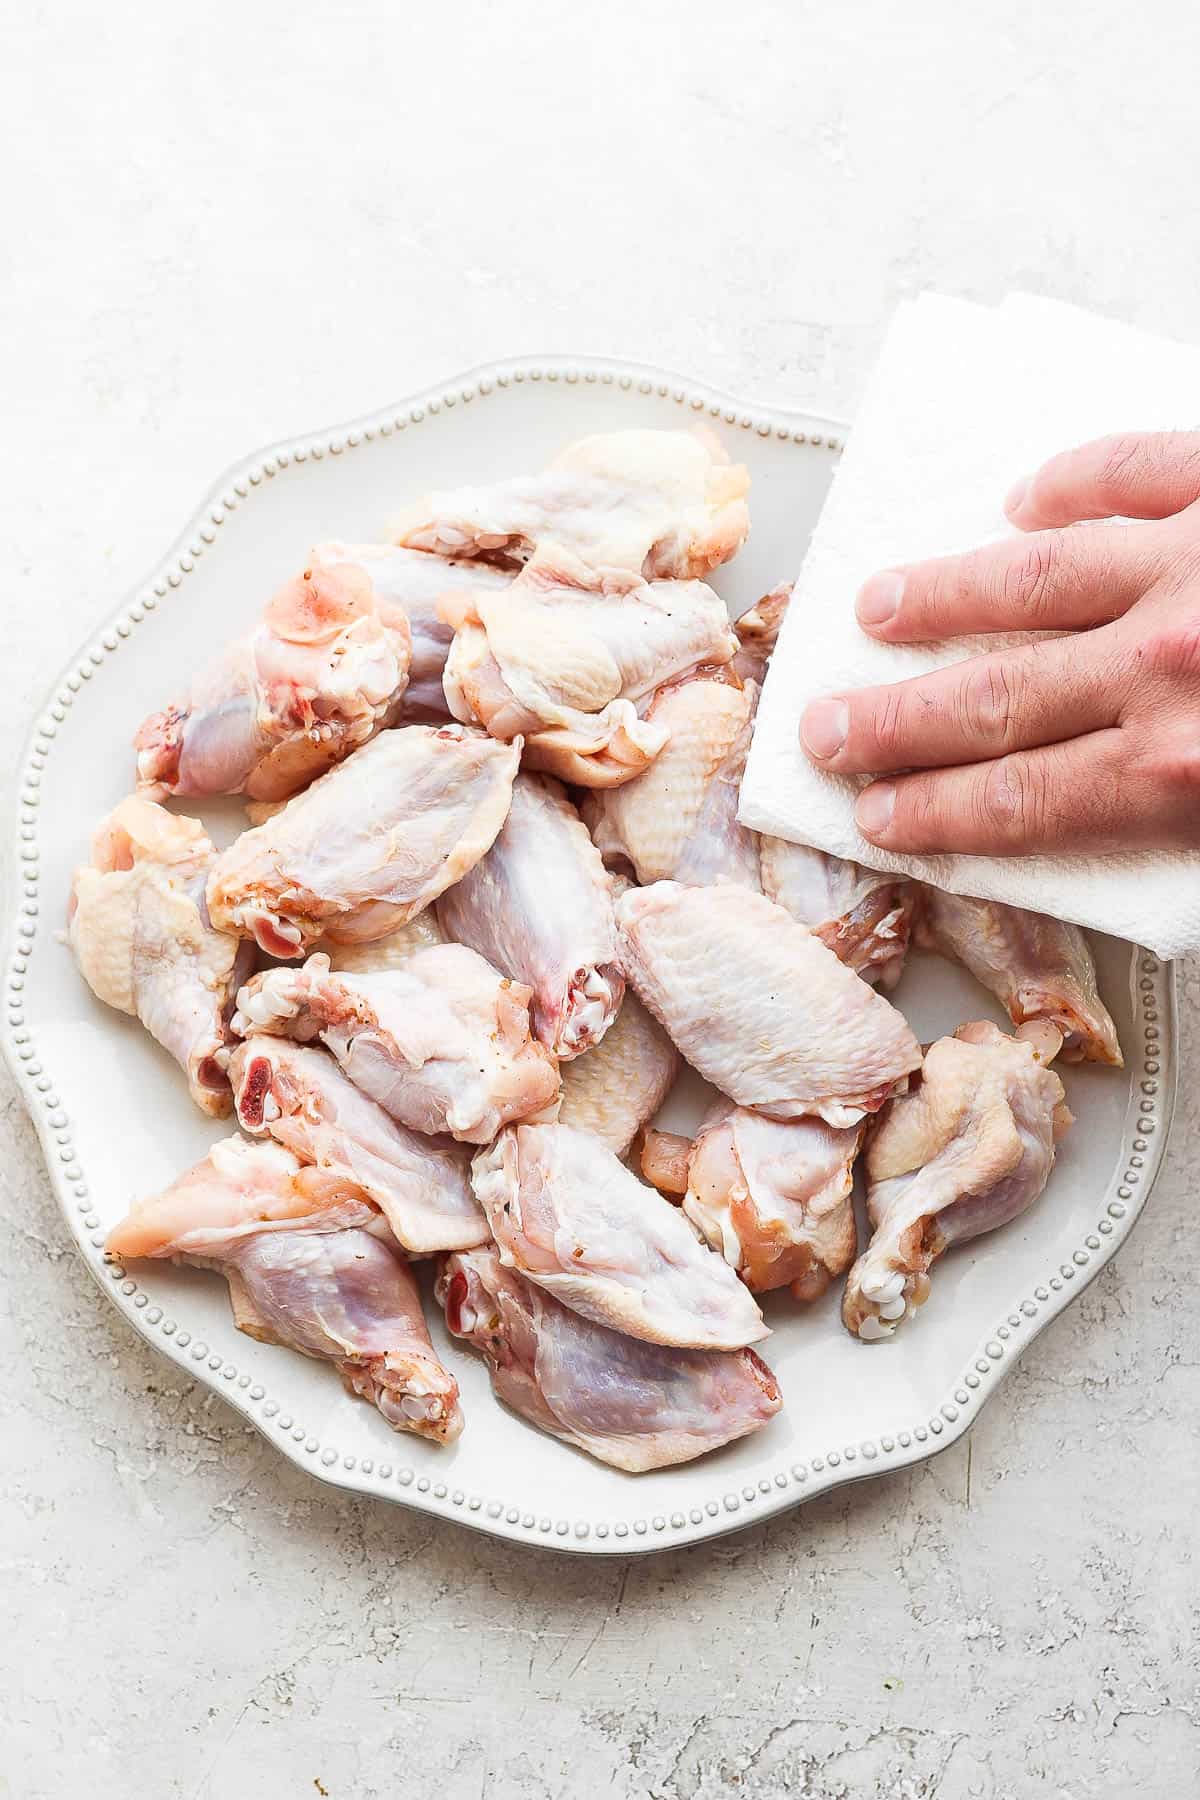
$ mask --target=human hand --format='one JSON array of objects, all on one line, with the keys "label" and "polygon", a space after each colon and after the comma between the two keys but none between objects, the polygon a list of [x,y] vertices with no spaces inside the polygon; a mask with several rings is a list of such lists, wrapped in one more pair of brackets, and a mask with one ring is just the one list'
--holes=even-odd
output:
[{"label": "human hand", "polygon": [[[1028,536],[876,574],[856,599],[859,623],[875,638],[892,643],[920,642],[970,633],[1034,629],[1062,634],[1018,649],[988,653],[911,680],[811,702],[801,720],[801,743],[816,765],[838,773],[893,776],[865,787],[855,808],[859,830],[879,847],[906,853],[956,852],[986,855],[1200,846],[1200,437],[1199,433],[1129,434],[1101,439],[1055,457],[1010,493],[1004,510]],[[1114,523],[1114,514],[1153,523]]]}]

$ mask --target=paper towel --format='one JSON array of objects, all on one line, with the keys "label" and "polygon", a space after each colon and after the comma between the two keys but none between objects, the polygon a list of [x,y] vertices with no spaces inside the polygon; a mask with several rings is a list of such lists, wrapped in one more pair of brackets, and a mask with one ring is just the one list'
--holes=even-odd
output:
[{"label": "paper towel", "polygon": [[1017,294],[995,310],[932,294],[900,306],[811,542],[766,682],[741,795],[740,817],[755,828],[887,870],[902,870],[950,890],[1028,907],[1145,944],[1166,958],[1200,945],[1200,854],[1133,851],[1125,855],[988,858],[960,856],[901,857],[869,845],[856,831],[852,807],[861,783],[814,768],[798,745],[798,718],[809,700],[833,691],[900,680],[1021,638],[990,636],[916,647],[879,644],[860,630],[852,610],[859,585],[875,570],[969,548],[1009,532],[1001,501],[1014,481],[1060,450],[1114,430],[1194,429],[1200,421],[1200,352],[1057,302]]}]

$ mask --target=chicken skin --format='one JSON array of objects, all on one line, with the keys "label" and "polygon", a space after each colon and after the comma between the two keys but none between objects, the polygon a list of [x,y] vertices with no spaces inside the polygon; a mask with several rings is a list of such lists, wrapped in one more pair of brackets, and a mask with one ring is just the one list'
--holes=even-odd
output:
[{"label": "chicken skin", "polygon": [[385,621],[396,611],[407,620],[411,636],[411,661],[399,716],[401,724],[439,722],[451,718],[441,680],[453,633],[437,609],[443,595],[454,593],[500,594],[511,585],[513,574],[481,561],[455,560],[435,554],[388,545],[330,542],[315,547],[310,560],[320,569],[337,569],[347,564],[360,566],[371,577]]},{"label": "chicken skin", "polygon": [[436,1288],[450,1331],[485,1355],[497,1398],[530,1423],[618,1469],[635,1474],[686,1462],[761,1428],[779,1411],[782,1403],[775,1377],[752,1349],[723,1352],[671,1348],[634,1339],[584,1318],[504,1265],[497,1250],[490,1247],[447,1256]]},{"label": "chicken skin", "polygon": [[472,1180],[503,1261],[585,1318],[646,1341],[682,1347],[729,1350],[739,1348],[768,1335],[757,1306],[724,1262],[701,1245],[679,1212],[642,1184],[612,1152],[587,1133],[559,1124],[511,1127],[473,1161]]},{"label": "chicken skin", "polygon": [[899,1012],[839,962],[820,940],[762,895],[724,884],[705,890],[665,882],[624,894],[617,904],[618,933],[627,979],[698,1072],[736,1103],[782,1121],[813,1115],[836,1127],[851,1126],[878,1109],[921,1059],[919,1046]]},{"label": "chicken skin", "polygon": [[412,1257],[476,1245],[487,1240],[488,1228],[470,1187],[465,1150],[407,1130],[350,1081],[325,1049],[256,1034],[237,1046],[228,1062],[238,1121],[244,1132],[267,1134],[303,1160],[360,1189],[381,1210],[396,1241]]},{"label": "chicken skin", "polygon": [[555,1060],[531,1035],[529,1012],[531,991],[502,977],[471,949],[460,945],[445,945],[417,952],[398,969],[363,975],[331,972],[327,958],[317,953],[300,968],[274,968],[256,977],[240,990],[231,1028],[242,1037],[265,1033],[305,1043],[319,1037],[353,1084],[411,1130],[479,1144],[489,1142],[506,1122],[555,1114],[560,1084]]},{"label": "chicken skin", "polygon": [[617,1016],[599,1044],[563,1066],[560,1123],[591,1133],[619,1157],[624,1157],[638,1133],[657,1112],[675,1081],[680,1058],[668,1036],[632,993],[627,990]]},{"label": "chicken skin", "polygon": [[849,1330],[868,1342],[886,1337],[929,1296],[931,1264],[945,1249],[1003,1225],[1027,1209],[1043,1191],[1055,1159],[1055,1144],[1070,1123],[1062,1082],[1047,1066],[1037,1043],[1010,1037],[991,1024],[979,1021],[935,1043],[926,1054],[921,1073],[908,1092],[892,1101],[872,1128],[865,1155],[872,1240],[851,1271],[844,1296],[843,1319]]},{"label": "chicken skin", "polygon": [[315,950],[327,955],[332,969],[356,974],[382,972],[403,966],[416,951],[444,944],[449,940],[441,928],[434,908],[430,907],[384,937],[361,943],[340,943],[327,939],[320,939]]},{"label": "chicken skin", "polygon": [[613,1021],[624,994],[624,979],[617,967],[612,882],[587,831],[560,784],[550,778],[521,773],[513,785],[511,811],[487,855],[438,902],[437,916],[448,937],[479,952],[496,968],[533,989],[531,1012],[535,1034],[557,1058],[571,1059],[600,1041]]},{"label": "chicken skin", "polygon": [[1005,1007],[1015,1026],[1042,1019],[1051,1023],[1063,1033],[1063,1061],[1086,1060],[1121,1067],[1123,1059],[1114,1024],[1098,993],[1093,957],[1080,927],[1033,911],[922,886],[917,929],[919,944],[963,965]]},{"label": "chicken skin", "polygon": [[637,704],[662,685],[704,665],[727,664],[738,647],[723,602],[700,581],[647,582],[634,573],[594,571],[558,545],[542,549],[503,595],[450,595],[441,606],[457,632],[443,673],[446,697],[457,720],[479,723],[496,739],[525,738],[524,764],[585,787],[608,787],[629,780],[649,764],[666,743],[666,730],[640,717]]},{"label": "chicken skin", "polygon": [[642,884],[668,879],[700,887],[724,880],[758,890],[758,836],[737,821],[738,793],[750,739],[757,687],[743,687],[732,675],[722,670],[670,684],[656,694],[645,715],[645,723],[666,732],[668,741],[647,769],[628,783],[587,795],[583,814],[600,853],[611,866],[629,866]]},{"label": "chicken skin", "polygon": [[351,944],[383,937],[409,921],[477,863],[491,845],[506,817],[520,757],[520,741],[510,745],[454,724],[438,728],[415,725],[383,733],[346,764],[332,770],[263,824],[248,830],[218,857],[209,877],[207,895],[212,922],[222,930],[253,937],[269,955],[298,958],[322,936]]},{"label": "chicken skin", "polygon": [[480,557],[522,564],[546,542],[559,544],[596,569],[621,569],[650,578],[692,579],[703,576],[735,554],[749,533],[746,467],[731,464],[717,439],[708,432],[629,430],[582,439],[559,455],[542,475],[431,494],[395,521],[390,535],[401,545],[452,557]]},{"label": "chicken skin", "polygon": [[769,836],[761,837],[759,858],[763,892],[821,939],[838,958],[865,980],[886,990],[894,986],[902,973],[911,933],[918,885],[900,876],[883,873],[814,849]]},{"label": "chicken skin", "polygon": [[218,1058],[229,1036],[225,1020],[238,986],[249,972],[250,952],[237,939],[212,928],[205,902],[205,883],[217,852],[198,821],[173,815],[143,796],[130,796],[99,826],[93,841],[91,863],[75,870],[69,903],[67,939],[82,975],[99,1000],[138,1019],[186,1072],[192,1099],[211,1117],[225,1117],[231,1109],[229,1087]]},{"label": "chicken skin", "polygon": [[854,1257],[856,1239],[852,1200],[853,1166],[865,1126],[835,1128],[814,1117],[780,1123],[722,1101],[705,1122],[689,1153],[683,1212],[755,1294],[788,1286],[795,1300],[808,1301],[821,1296],[833,1278],[844,1274]]},{"label": "chicken skin", "polygon": [[348,561],[335,567],[312,564],[274,595],[253,633],[227,647],[219,659],[196,677],[186,698],[145,720],[136,738],[138,785],[155,798],[172,795],[191,798],[243,792],[263,801],[287,797],[351,753],[396,717],[407,682],[412,645],[405,613],[383,603],[368,571]]}]

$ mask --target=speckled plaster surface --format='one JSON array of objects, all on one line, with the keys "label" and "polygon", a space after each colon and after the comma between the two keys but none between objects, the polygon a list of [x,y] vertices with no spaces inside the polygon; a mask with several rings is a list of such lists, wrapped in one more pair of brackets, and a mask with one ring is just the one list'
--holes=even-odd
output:
[{"label": "speckled plaster surface", "polygon": [[[1028,287],[1194,337],[1194,86],[1200,19],[1185,5],[1024,7],[714,4],[340,8],[336,27],[305,5],[213,3],[186,21],[175,8],[25,8],[2,28],[0,116],[8,168],[0,329],[5,420],[0,535],[9,698],[0,725],[9,768],[28,715],[73,644],[160,553],[215,474],[253,444],[353,414],[471,363],[525,349],[591,350],[666,362],[746,396],[851,413],[891,304],[928,284],[985,300]],[[588,1565],[513,1548],[316,1486],[132,1336],[69,1253],[31,1131],[6,1081],[0,1208],[7,1304],[0,1317],[0,1796],[176,1800],[570,1797],[927,1800],[1186,1796],[1200,1773],[1194,1501],[1200,1469],[1194,1211],[1200,1167],[1200,962],[1184,967],[1182,1091],[1169,1163],[1136,1236],[1075,1307],[1037,1340],[964,1443],[916,1472],[880,1479],[698,1551]]]}]

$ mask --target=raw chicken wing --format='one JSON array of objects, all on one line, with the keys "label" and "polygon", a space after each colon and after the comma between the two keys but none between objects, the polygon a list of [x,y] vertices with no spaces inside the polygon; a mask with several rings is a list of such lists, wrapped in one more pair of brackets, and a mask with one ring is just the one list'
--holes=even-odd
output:
[{"label": "raw chicken wing", "polygon": [[373,1402],[392,1426],[447,1442],[461,1431],[456,1384],[433,1355],[413,1276],[392,1247],[386,1223],[364,1191],[331,1172],[307,1166],[279,1144],[235,1137],[215,1145],[207,1157],[160,1194],[141,1200],[109,1235],[106,1248],[113,1258],[172,1258],[219,1270],[228,1280],[235,1324],[251,1336],[333,1361],[349,1390]]},{"label": "raw chicken wing", "polygon": [[565,1125],[509,1127],[473,1164],[472,1181],[504,1262],[586,1318],[647,1341],[685,1347],[728,1350],[741,1347],[768,1335],[757,1306],[724,1262],[702,1246],[679,1212],[641,1182],[599,1140]]},{"label": "raw chicken wing", "polygon": [[953,894],[927,886],[922,888],[918,917],[918,943],[962,964],[1005,1007],[1015,1025],[1045,1019],[1063,1032],[1065,1061],[1093,1061],[1121,1067],[1123,1059],[1113,1020],[1099,997],[1094,964],[1085,936],[1077,925],[1002,903]]},{"label": "raw chicken wing", "polygon": [[542,475],[431,494],[394,523],[392,534],[399,544],[456,557],[484,556],[522,562],[548,540],[563,546],[595,568],[624,569],[649,576],[688,579],[705,574],[734,555],[748,535],[748,476],[744,465],[732,465],[716,438],[707,432],[633,430],[588,437],[562,452]]},{"label": "raw chicken wing", "polygon": [[792,597],[793,584],[789,582],[778,585],[765,595],[748,611],[735,620],[735,629],[739,642],[739,649],[734,659],[733,670],[743,682],[753,681],[761,686]]},{"label": "raw chicken wing", "polygon": [[583,813],[603,858],[614,865],[629,864],[642,884],[669,879],[700,887],[723,880],[758,889],[758,836],[737,821],[738,792],[748,750],[758,689],[754,684],[744,688],[726,669],[669,685],[656,694],[646,714],[646,723],[667,732],[667,744],[645,771],[626,784],[587,795]]},{"label": "raw chicken wing", "polygon": [[451,1333],[470,1342],[487,1360],[497,1398],[539,1428],[615,1467],[634,1474],[685,1462],[759,1429],[780,1410],[781,1398],[774,1376],[752,1349],[729,1353],[671,1348],[636,1340],[581,1317],[504,1265],[494,1247],[447,1256],[436,1288]]},{"label": "raw chicken wing", "polygon": [[559,1058],[573,1058],[601,1040],[620,1007],[625,985],[616,961],[612,882],[587,831],[560,784],[550,778],[521,773],[515,779],[509,815],[488,854],[440,899],[437,916],[451,940],[474,948],[496,968],[533,989],[532,1016],[535,1035]]},{"label": "raw chicken wing", "polygon": [[630,780],[658,754],[667,738],[664,728],[639,717],[637,704],[660,686],[701,666],[727,664],[737,647],[723,602],[700,581],[647,582],[634,573],[593,571],[559,546],[542,550],[504,595],[449,596],[442,609],[457,629],[444,674],[445,694],[456,719],[482,724],[493,737],[506,740],[525,734],[525,763],[586,787],[606,787]]},{"label": "raw chicken wing", "polygon": [[410,920],[478,861],[490,846],[507,815],[521,744],[507,745],[457,724],[438,728],[415,725],[383,733],[348,762],[328,773],[266,822],[246,832],[218,858],[208,882],[208,904],[214,924],[227,931],[254,937],[265,952],[283,958],[300,956],[323,935],[343,943],[382,938]]},{"label": "raw chicken wing", "polygon": [[555,1058],[530,1036],[529,989],[503,978],[472,950],[462,945],[445,945],[417,952],[398,969],[363,975],[331,972],[327,958],[317,953],[301,968],[275,968],[257,976],[240,991],[232,1029],[245,1037],[260,1032],[307,1042],[319,1036],[351,1081],[405,1126],[432,1135],[448,1133],[460,1141],[487,1143],[510,1120],[550,1115],[557,1111],[559,1080]]},{"label": "raw chicken wing", "polygon": [[360,1189],[382,1212],[396,1241],[412,1256],[426,1255],[436,1251],[471,1247],[487,1240],[487,1225],[471,1191],[464,1150],[406,1129],[352,1083],[325,1049],[257,1034],[237,1046],[228,1064],[239,1124],[248,1132],[268,1135],[308,1163]]},{"label": "raw chicken wing", "polygon": [[85,979],[99,1000],[137,1018],[186,1071],[193,1100],[209,1115],[220,1118],[230,1111],[230,1093],[217,1056],[227,1040],[226,1013],[238,986],[249,972],[249,951],[233,937],[212,928],[205,902],[205,882],[217,852],[198,820],[173,815],[143,796],[130,796],[99,826],[93,841],[91,863],[75,870],[68,910],[68,942]]},{"label": "raw chicken wing", "polygon": [[347,562],[336,567],[311,565],[276,593],[251,636],[229,645],[218,660],[194,679],[188,697],[145,720],[135,739],[139,785],[158,798],[168,794],[191,797],[244,792],[266,801],[291,795],[366,741],[397,715],[408,676],[412,644],[404,612],[383,604],[369,573],[359,564]]},{"label": "raw chicken wing", "polygon": [[631,992],[627,991],[615,1020],[599,1044],[562,1068],[563,1089],[560,1122],[590,1133],[617,1155],[625,1156],[639,1130],[656,1114],[675,1080],[679,1059],[671,1040]]},{"label": "raw chicken wing", "polygon": [[234,1136],[215,1144],[206,1157],[159,1194],[140,1199],[108,1236],[106,1250],[117,1258],[219,1257],[237,1240],[256,1233],[316,1228],[330,1231],[383,1224],[376,1206],[356,1184],[306,1165],[282,1145]]},{"label": "raw chicken wing", "polygon": [[439,1361],[428,1334],[413,1273],[396,1251],[365,1231],[350,1229],[335,1232],[305,1231],[274,1235],[262,1233],[242,1240],[217,1264],[228,1279],[236,1324],[250,1336],[332,1362],[349,1392],[373,1404],[393,1429],[410,1432],[442,1444],[454,1441],[463,1429],[457,1382]]},{"label": "raw chicken wing", "polygon": [[616,910],[626,977],[698,1072],[738,1104],[783,1121],[813,1114],[838,1127],[856,1125],[865,1114],[876,1111],[921,1060],[919,1046],[899,1012],[839,962],[820,940],[764,896],[725,884],[704,890],[667,881],[623,895]]},{"label": "raw chicken wing", "polygon": [[349,563],[364,568],[372,580],[385,619],[397,611],[407,619],[412,641],[411,665],[400,711],[401,723],[436,722],[451,717],[442,686],[442,674],[453,634],[438,612],[438,602],[444,595],[454,593],[501,593],[510,585],[514,575],[481,561],[454,560],[435,554],[388,545],[327,543],[315,547],[311,560],[321,568],[337,568]]},{"label": "raw chicken wing", "polygon": [[872,1240],[849,1274],[842,1313],[848,1329],[869,1342],[884,1337],[929,1296],[929,1267],[946,1248],[1001,1226],[1027,1209],[1043,1191],[1055,1159],[1055,1143],[1070,1122],[1061,1081],[1043,1062],[1035,1043],[1009,1037],[989,1022],[968,1024],[928,1049],[921,1073],[908,1093],[893,1100],[873,1127],[865,1155]]},{"label": "raw chicken wing", "polygon": [[760,840],[760,864],[763,892],[819,937],[838,958],[865,980],[886,990],[894,986],[900,977],[907,952],[918,886],[903,877],[874,870],[803,845],[764,835]]},{"label": "raw chicken wing", "polygon": [[755,1294],[788,1285],[795,1300],[808,1301],[824,1293],[832,1278],[845,1273],[854,1256],[856,1239],[852,1200],[853,1166],[865,1126],[835,1128],[813,1117],[782,1123],[723,1102],[704,1124],[691,1150],[683,1211]]}]

